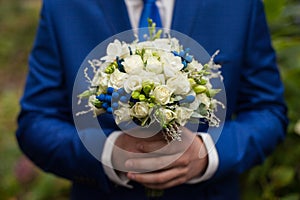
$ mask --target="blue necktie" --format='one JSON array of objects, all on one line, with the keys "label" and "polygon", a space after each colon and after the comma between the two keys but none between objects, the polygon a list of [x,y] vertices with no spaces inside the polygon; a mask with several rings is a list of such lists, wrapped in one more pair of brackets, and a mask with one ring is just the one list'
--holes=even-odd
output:
[{"label": "blue necktie", "polygon": [[[155,0],[143,0],[144,4],[144,5],[140,19],[139,24],[139,28],[143,28],[148,27],[148,18],[152,19],[156,24],[156,27],[162,27],[162,24],[158,8],[155,3],[157,1]],[[143,31],[140,31],[144,33],[145,33],[144,29]],[[141,34],[143,33],[140,33],[140,40],[141,38]]]},{"label": "blue necktie", "polygon": [[140,19],[139,24],[139,28],[146,27],[148,27],[148,18],[152,19],[156,24],[156,27],[162,27],[162,24],[158,8],[155,3],[157,1],[155,0],[143,0],[144,4],[143,10]]}]

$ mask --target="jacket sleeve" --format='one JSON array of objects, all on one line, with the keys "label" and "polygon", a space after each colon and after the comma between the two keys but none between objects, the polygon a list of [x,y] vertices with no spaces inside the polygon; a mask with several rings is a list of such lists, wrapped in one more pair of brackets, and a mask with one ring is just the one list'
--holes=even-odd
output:
[{"label": "jacket sleeve", "polygon": [[[51,19],[47,12],[47,6],[44,4],[41,11],[41,16],[36,38],[29,60],[29,70],[25,88],[24,94],[21,100],[21,111],[18,120],[18,127],[16,135],[20,147],[25,154],[37,165],[45,171],[53,173],[57,175],[80,183],[93,185],[104,190],[108,190],[108,182],[104,173],[101,163],[88,152],[82,143],[73,124],[71,108],[71,98],[67,91],[65,82],[63,65],[60,56],[60,48],[51,25]],[[102,149],[104,141],[99,141],[99,149]]]},{"label": "jacket sleeve", "polygon": [[276,57],[271,44],[270,36],[265,17],[262,0],[253,0],[252,14],[250,19],[244,64],[242,67],[237,102],[234,119],[226,121],[222,132],[220,136],[215,138],[216,146],[219,156],[219,167],[213,179],[217,179],[232,174],[239,174],[257,164],[262,163],[266,156],[272,152],[278,143],[284,139],[287,124],[286,107],[283,98],[283,87],[277,67],[276,62]]}]

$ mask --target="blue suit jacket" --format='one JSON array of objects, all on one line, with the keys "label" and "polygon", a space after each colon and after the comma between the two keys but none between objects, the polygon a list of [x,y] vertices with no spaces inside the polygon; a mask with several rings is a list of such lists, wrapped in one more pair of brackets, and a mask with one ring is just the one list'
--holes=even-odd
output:
[{"label": "blue suit jacket", "polygon": [[[211,54],[220,48],[221,52],[216,59],[222,66],[227,96],[227,119],[223,131],[216,144],[220,162],[217,171],[210,181],[193,185],[182,185],[165,191],[164,199],[238,199],[238,175],[256,164],[261,163],[265,158],[284,137],[287,123],[286,110],[283,99],[283,88],[276,64],[276,59],[271,43],[261,0],[193,0],[189,1],[177,0],[175,4],[172,29],[188,35],[200,43]],[[87,1],[77,0],[62,1],[56,0],[44,0],[41,12],[41,17],[35,42],[29,60],[29,71],[24,95],[21,101],[21,111],[18,122],[17,138],[20,146],[27,156],[44,170],[66,178],[73,181],[72,199],[145,199],[145,194],[143,187],[137,184],[132,190],[116,186],[110,182],[104,173],[100,162],[88,153],[79,138],[73,123],[71,101],[73,83],[78,69],[87,54],[98,44],[112,35],[131,28],[124,1],[118,0],[91,0]],[[108,123],[108,128],[115,129],[113,123]],[[99,141],[99,146],[103,145],[104,141]]]}]

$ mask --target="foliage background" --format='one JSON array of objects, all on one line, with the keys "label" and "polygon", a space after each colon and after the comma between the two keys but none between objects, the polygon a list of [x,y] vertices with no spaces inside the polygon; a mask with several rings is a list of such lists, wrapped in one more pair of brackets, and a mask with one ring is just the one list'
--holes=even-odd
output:
[{"label": "foliage background", "polygon": [[[27,57],[33,42],[35,32],[38,20],[40,5],[40,1],[36,0],[0,0],[0,105],[0,200],[38,200],[57,199],[59,200],[68,199],[69,188],[70,184],[64,180],[49,174],[45,174],[35,167],[21,153],[17,145],[14,134],[16,127],[16,119],[19,109],[19,99],[22,93],[27,67]],[[246,200],[255,199],[271,200],[275,199],[292,200],[300,200],[300,105],[299,101],[300,95],[300,4],[299,0],[265,0],[265,6],[273,40],[273,45],[277,52],[279,65],[286,90],[285,94],[289,110],[290,125],[288,129],[288,134],[286,139],[266,161],[263,165],[256,167],[245,173],[241,179],[242,199]],[[295,128],[298,124],[299,128]]]}]

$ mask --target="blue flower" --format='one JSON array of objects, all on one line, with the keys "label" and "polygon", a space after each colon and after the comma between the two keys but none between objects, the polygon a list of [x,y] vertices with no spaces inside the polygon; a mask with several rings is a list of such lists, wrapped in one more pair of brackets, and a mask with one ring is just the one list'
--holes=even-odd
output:
[{"label": "blue flower", "polygon": [[112,95],[112,99],[116,101],[119,99],[120,95],[118,92],[113,92]]},{"label": "blue flower", "polygon": [[112,113],[112,107],[109,107],[106,109],[107,113],[113,114]]},{"label": "blue flower", "polygon": [[117,102],[113,102],[115,103],[112,103],[111,107],[113,108],[111,109],[115,109],[113,110],[118,109],[119,105]]},{"label": "blue flower", "polygon": [[107,90],[107,94],[111,94],[110,95],[114,92],[114,88],[112,87],[108,87]]},{"label": "blue flower", "polygon": [[179,101],[180,104],[189,103],[190,103],[194,102],[195,98],[195,96],[191,95],[186,96],[184,99],[183,99]]},{"label": "blue flower", "polygon": [[105,94],[101,94],[95,97],[100,101],[104,101],[105,99],[106,94],[105,96]]},{"label": "blue flower", "polygon": [[109,106],[110,105],[106,102],[105,101],[102,105],[102,108],[107,109]]},{"label": "blue flower", "polygon": [[176,56],[177,56],[181,57],[182,63],[185,66],[182,69],[182,70],[186,68],[189,62],[190,63],[191,63],[193,59],[193,56],[189,55],[189,53],[190,49],[188,48],[184,49],[186,50],[181,50],[180,52],[174,51],[171,52]]},{"label": "blue flower", "polygon": [[127,96],[122,96],[121,95],[120,100],[122,103],[127,103],[129,101],[129,97]]},{"label": "blue flower", "polygon": [[121,96],[126,94],[126,92],[124,88],[121,88],[116,91],[119,93],[120,97]]}]

